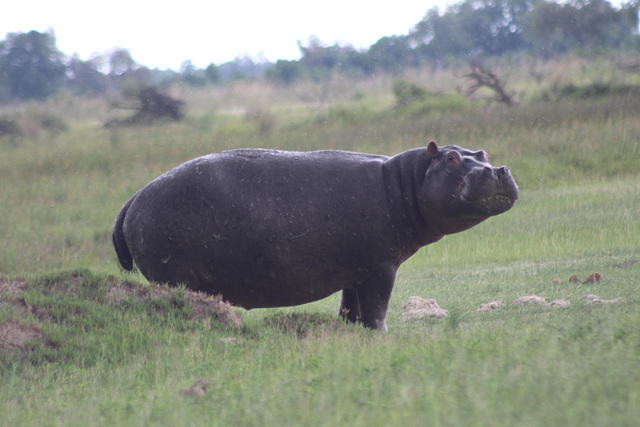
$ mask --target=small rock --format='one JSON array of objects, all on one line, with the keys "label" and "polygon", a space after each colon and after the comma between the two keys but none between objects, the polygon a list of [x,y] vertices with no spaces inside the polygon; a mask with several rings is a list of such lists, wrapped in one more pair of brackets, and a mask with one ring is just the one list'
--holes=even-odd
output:
[{"label": "small rock", "polygon": [[227,337],[223,338],[220,338],[219,341],[225,343],[236,343],[237,341],[237,339],[233,337]]},{"label": "small rock", "polygon": [[558,278],[554,278],[552,282],[555,284],[559,284],[562,283],[562,280]]},{"label": "small rock", "polygon": [[575,283],[579,283],[582,282],[582,281],[579,276],[578,276],[574,274],[569,278],[569,282]]}]

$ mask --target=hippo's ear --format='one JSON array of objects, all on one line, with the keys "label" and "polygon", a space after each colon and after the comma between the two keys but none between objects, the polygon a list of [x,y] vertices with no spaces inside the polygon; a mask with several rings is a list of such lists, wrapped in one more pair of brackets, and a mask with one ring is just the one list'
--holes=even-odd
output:
[{"label": "hippo's ear", "polygon": [[433,141],[432,141],[428,144],[427,151],[431,156],[431,157],[435,159],[437,156],[438,151],[438,147],[436,143]]}]

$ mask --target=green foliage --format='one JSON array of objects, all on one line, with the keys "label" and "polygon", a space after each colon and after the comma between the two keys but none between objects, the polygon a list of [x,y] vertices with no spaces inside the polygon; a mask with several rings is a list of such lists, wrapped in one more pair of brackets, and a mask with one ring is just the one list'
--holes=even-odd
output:
[{"label": "green foliage", "polygon": [[205,70],[205,75],[208,82],[215,84],[220,83],[222,79],[220,71],[217,66],[213,63],[210,63]]},{"label": "green foliage", "polygon": [[65,66],[62,60],[62,54],[55,48],[55,38],[52,31],[43,33],[33,31],[27,33],[9,33],[5,41],[0,42],[0,84],[8,88],[9,97],[20,99],[44,99],[60,88],[65,79]]},{"label": "green foliage", "polygon": [[[588,85],[580,86],[573,84],[569,84],[559,89],[556,89],[557,97],[560,98],[585,99],[606,96],[620,96],[624,97],[640,93],[640,86],[634,85],[617,85],[601,83],[593,83]],[[551,95],[546,95],[547,99]]]},{"label": "green foliage", "polygon": [[404,35],[384,36],[367,49],[357,49],[349,44],[325,44],[314,34],[305,43],[298,41],[301,58],[293,61],[279,60],[274,64],[244,56],[219,65],[212,64],[200,70],[187,59],[178,72],[170,70],[150,70],[137,64],[127,49],[117,48],[87,61],[82,61],[75,55],[65,62],[56,48],[52,31],[44,34],[36,32],[9,34],[7,40],[0,43],[0,101],[23,99],[43,99],[64,88],[74,94],[99,94],[112,90],[153,85],[165,87],[180,81],[189,86],[202,87],[209,84],[266,77],[272,81],[285,86],[304,79],[327,81],[337,74],[353,77],[372,76],[379,72],[401,73],[404,68],[427,65],[436,69],[449,68],[473,58],[498,58],[506,54],[526,54],[547,59],[573,51],[594,52],[618,49],[633,51],[640,41],[638,34],[638,2],[630,1],[616,8],[607,0],[590,0],[570,2],[519,0],[486,1],[462,0],[441,10],[434,7]]},{"label": "green foliage", "polygon": [[396,101],[396,107],[401,108],[406,107],[411,104],[422,101],[426,98],[428,93],[426,89],[416,84],[401,80],[394,81],[392,90]]},{"label": "green foliage", "polygon": [[274,65],[274,66],[267,71],[266,77],[274,81],[275,83],[283,85],[290,85],[302,77],[303,73],[302,67],[298,61],[278,60]]},{"label": "green foliage", "polygon": [[109,83],[107,76],[102,73],[98,70],[98,59],[86,61],[82,61],[78,56],[74,54],[71,59],[68,67],[70,75],[69,84],[75,94],[97,94],[106,92]]}]

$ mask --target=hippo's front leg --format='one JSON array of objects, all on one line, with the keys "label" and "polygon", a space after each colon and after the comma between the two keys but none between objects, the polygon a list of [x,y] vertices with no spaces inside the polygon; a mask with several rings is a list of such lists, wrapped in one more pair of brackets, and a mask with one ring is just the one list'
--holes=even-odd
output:
[{"label": "hippo's front leg", "polygon": [[342,293],[342,299],[339,313],[345,321],[352,323],[356,323],[360,321],[361,317],[360,304],[358,299],[358,295],[356,289],[344,289]]},{"label": "hippo's front leg", "polygon": [[[349,306],[345,305],[345,299],[352,302],[351,309],[346,315],[347,320],[354,321],[350,314],[352,309],[355,314],[359,311],[359,315],[356,320],[365,326],[373,329],[387,331],[385,319],[388,305],[395,279],[396,271],[396,266],[386,265],[373,271],[371,275],[364,281],[358,284],[354,293],[344,291],[343,292],[343,298],[342,309],[349,309]],[[354,305],[352,293],[356,296]],[[359,304],[359,310],[356,308]]]}]

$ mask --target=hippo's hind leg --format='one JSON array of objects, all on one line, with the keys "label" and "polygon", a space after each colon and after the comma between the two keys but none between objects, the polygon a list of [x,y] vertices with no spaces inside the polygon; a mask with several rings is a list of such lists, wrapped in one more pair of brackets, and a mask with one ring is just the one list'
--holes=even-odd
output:
[{"label": "hippo's hind leg", "polygon": [[374,270],[370,276],[364,281],[356,286],[356,290],[343,290],[343,294],[341,307],[341,311],[346,320],[353,322],[359,322],[368,328],[387,331],[385,319],[388,305],[396,275],[396,266],[387,265]]}]

